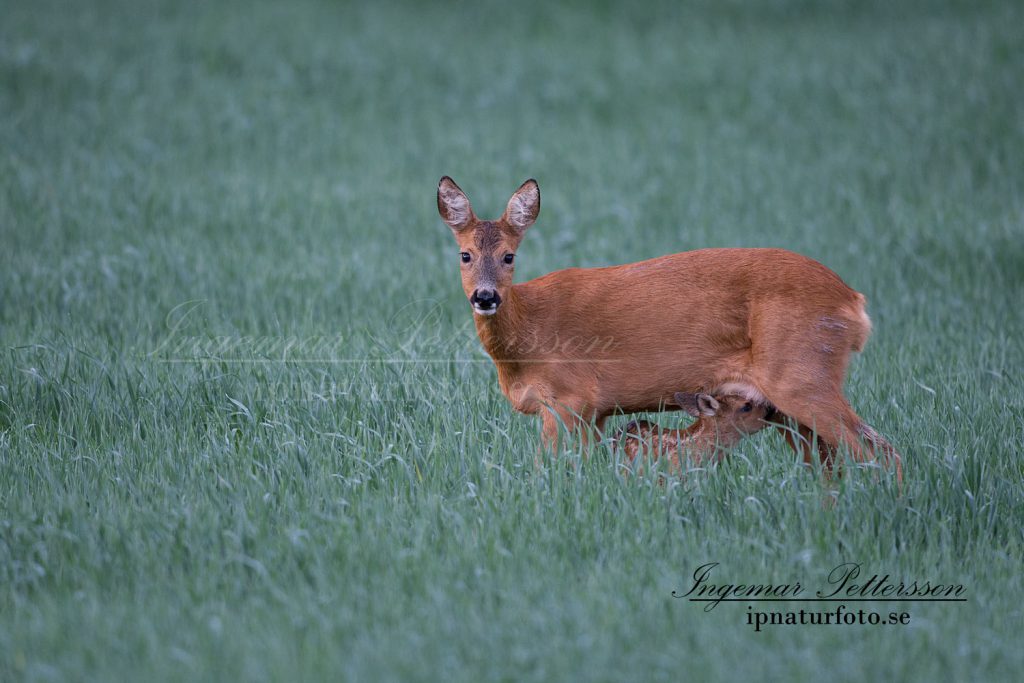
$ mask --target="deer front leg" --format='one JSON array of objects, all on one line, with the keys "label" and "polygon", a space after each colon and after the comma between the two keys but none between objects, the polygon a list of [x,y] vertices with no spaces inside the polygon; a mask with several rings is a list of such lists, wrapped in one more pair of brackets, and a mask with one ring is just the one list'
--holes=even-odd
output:
[{"label": "deer front leg", "polygon": [[541,414],[542,419],[540,453],[538,453],[538,464],[541,453],[546,452],[552,455],[557,452],[559,432],[559,425],[558,420],[553,412],[545,408]]},{"label": "deer front leg", "polygon": [[541,435],[542,449],[553,455],[558,453],[561,425],[565,426],[570,436],[578,435],[581,444],[585,450],[589,444],[592,433],[595,429],[599,435],[605,419],[599,418],[595,421],[596,413],[589,411],[582,407],[575,409],[567,405],[548,406],[542,408],[542,431]]}]

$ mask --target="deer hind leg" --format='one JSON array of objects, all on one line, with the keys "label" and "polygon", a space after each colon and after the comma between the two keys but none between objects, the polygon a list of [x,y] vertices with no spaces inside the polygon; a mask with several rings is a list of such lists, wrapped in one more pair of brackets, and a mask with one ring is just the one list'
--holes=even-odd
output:
[{"label": "deer hind leg", "polygon": [[813,432],[808,428],[798,423],[788,416],[780,414],[771,420],[779,434],[783,436],[788,446],[796,453],[801,455],[805,464],[811,465],[813,461]]},{"label": "deer hind leg", "polygon": [[[802,442],[813,429],[819,439],[819,454],[828,472],[835,466],[835,450],[845,447],[856,461],[881,460],[896,465],[897,480],[901,481],[902,469],[896,451],[857,415],[844,397],[842,389],[850,356],[854,351],[862,348],[870,330],[870,322],[864,314],[861,302],[857,309],[819,315],[808,322],[797,318],[757,317],[752,324],[751,337],[761,341],[758,347],[751,349],[753,378],[779,412],[796,421],[801,439],[801,449],[806,462],[811,460],[810,439],[805,449]],[[780,354],[777,349],[786,349],[786,353]]]},{"label": "deer hind leg", "polygon": [[861,440],[869,446],[876,458],[880,454],[887,467],[894,466],[898,488],[902,491],[903,480],[902,457],[891,444],[880,434],[865,422],[861,421],[857,428],[857,433]]},{"label": "deer hind leg", "polygon": [[894,470],[898,489],[902,492],[903,477],[901,456],[889,442],[856,414],[850,406],[846,404],[848,415],[844,420],[844,429],[841,442],[854,456],[857,461],[864,462],[869,460],[881,463],[885,468]]},{"label": "deer hind leg", "polygon": [[[888,467],[894,466],[898,485],[902,486],[902,468],[900,455],[886,440],[860,418],[841,394],[823,397],[794,392],[777,397],[783,402],[785,414],[797,421],[800,449],[806,462],[811,462],[811,445],[816,435],[818,442],[818,452],[827,479],[831,478],[836,466],[836,453],[839,448],[845,448],[857,462],[880,461]],[[796,449],[793,431],[786,429],[787,442]]]}]

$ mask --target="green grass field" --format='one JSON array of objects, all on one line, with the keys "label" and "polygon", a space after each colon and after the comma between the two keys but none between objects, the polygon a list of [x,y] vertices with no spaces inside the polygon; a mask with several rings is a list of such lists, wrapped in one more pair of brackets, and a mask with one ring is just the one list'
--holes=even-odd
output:
[{"label": "green grass field", "polygon": [[[1020,3],[705,2],[645,6],[582,2],[349,5],[341,3],[6,2],[0,19],[0,680],[836,680],[1011,680],[1023,669],[1024,533],[1024,46]],[[452,237],[437,216],[434,191],[443,173],[456,178],[482,216],[495,217],[524,178],[539,179],[544,208],[518,254],[519,281],[569,266],[608,265],[706,246],[779,246],[818,258],[868,297],[875,335],[852,366],[846,391],[857,410],[905,453],[906,494],[860,470],[841,480],[836,507],[823,510],[821,484],[772,433],[755,435],[715,472],[663,487],[653,477],[623,479],[606,447],[534,469],[538,424],[510,410],[472,328]],[[723,582],[801,582],[817,588],[840,562],[862,562],[867,573],[965,585],[967,603],[850,604],[911,613],[907,626],[749,626],[744,602],[711,609],[671,597],[707,561]]]}]

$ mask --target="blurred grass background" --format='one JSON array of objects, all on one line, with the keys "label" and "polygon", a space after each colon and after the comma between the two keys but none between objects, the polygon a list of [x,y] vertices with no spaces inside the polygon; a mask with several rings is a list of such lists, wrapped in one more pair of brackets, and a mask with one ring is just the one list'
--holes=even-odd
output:
[{"label": "blurred grass background", "polygon": [[[7,680],[293,680],[791,679],[1010,680],[1021,670],[1024,403],[1021,299],[1024,294],[1024,10],[1015,2],[885,2],[503,3],[143,2],[0,2],[0,567],[0,678]],[[605,265],[706,246],[780,246],[818,258],[867,296],[876,333],[852,369],[847,393],[860,413],[901,447],[907,463],[906,495],[857,474],[844,480],[836,509],[821,510],[821,486],[772,434],[753,437],[715,474],[668,487],[619,477],[607,450],[583,464],[535,469],[536,423],[511,411],[477,342],[460,288],[454,241],[435,213],[434,188],[442,173],[459,181],[481,216],[498,216],[511,192],[528,176],[540,180],[544,206],[517,259],[519,280],[569,266]],[[966,585],[968,604],[911,605],[908,627],[776,627],[754,634],[741,604],[708,612],[670,597],[700,563],[721,561],[721,579],[819,584],[836,563],[859,560],[874,572]],[[290,337],[300,341],[286,363],[278,352]]]}]

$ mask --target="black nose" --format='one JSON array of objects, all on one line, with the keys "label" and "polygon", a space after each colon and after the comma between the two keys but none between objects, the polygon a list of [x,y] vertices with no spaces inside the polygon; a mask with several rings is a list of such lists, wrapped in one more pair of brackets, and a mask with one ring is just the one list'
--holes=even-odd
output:
[{"label": "black nose", "polygon": [[473,294],[470,300],[473,305],[485,310],[492,308],[496,308],[501,302],[501,298],[495,290],[487,289],[477,289]]}]

